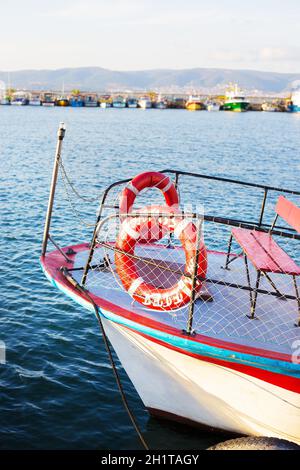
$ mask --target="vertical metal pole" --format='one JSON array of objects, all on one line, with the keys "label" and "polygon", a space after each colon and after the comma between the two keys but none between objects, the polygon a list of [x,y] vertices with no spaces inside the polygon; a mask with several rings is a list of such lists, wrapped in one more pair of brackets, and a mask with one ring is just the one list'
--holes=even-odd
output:
[{"label": "vertical metal pole", "polygon": [[264,195],[261,208],[259,223],[259,227],[261,226],[263,219],[265,207],[268,191],[268,190],[266,187],[264,190]]},{"label": "vertical metal pole", "polygon": [[227,257],[226,255],[225,269],[228,269],[229,260],[231,251],[232,241],[233,241],[233,237],[234,236],[230,235],[228,246]]},{"label": "vertical metal pole", "polygon": [[47,248],[48,239],[51,220],[54,199],[58,174],[59,162],[61,155],[62,142],[64,138],[65,132],[65,127],[64,123],[60,123],[57,134],[58,140],[57,138],[57,143],[54,164],[52,175],[48,205],[45,223],[44,230],[42,248],[42,256],[44,256],[46,252]]},{"label": "vertical metal pole", "polygon": [[109,188],[107,188],[102,197],[102,198],[99,211],[95,225],[93,233],[92,240],[90,244],[90,249],[88,257],[83,273],[81,281],[81,286],[85,286],[87,278],[87,277],[95,250],[97,237],[98,227],[98,223],[100,222],[102,215],[103,205],[106,199],[107,194],[109,190]]},{"label": "vertical metal pole", "polygon": [[[173,232],[170,232],[168,242],[167,247],[172,248],[172,241],[174,237],[174,236]],[[179,180],[179,176],[177,172],[175,174],[175,181],[174,185],[176,190],[178,189]]]},{"label": "vertical metal pole", "polygon": [[193,271],[192,284],[192,288],[191,297],[189,305],[189,309],[187,327],[187,333],[188,335],[192,334],[192,328],[193,322],[194,310],[196,291],[196,286],[198,270],[199,257],[200,253],[201,234],[202,218],[198,216],[197,224],[196,227],[197,231],[196,240],[196,250],[194,267]]},{"label": "vertical metal pole", "polygon": [[295,291],[298,307],[298,320],[295,326],[300,327],[300,303],[299,292],[296,277],[297,276],[293,275],[293,281],[295,289]]}]

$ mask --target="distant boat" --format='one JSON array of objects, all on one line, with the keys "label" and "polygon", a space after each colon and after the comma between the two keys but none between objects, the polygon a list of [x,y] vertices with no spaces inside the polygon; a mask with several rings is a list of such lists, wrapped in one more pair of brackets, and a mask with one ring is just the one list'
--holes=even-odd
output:
[{"label": "distant boat", "polygon": [[127,107],[130,108],[137,108],[138,106],[138,102],[136,98],[128,98],[127,101]]},{"label": "distant boat", "polygon": [[71,107],[83,107],[84,105],[84,101],[82,96],[80,95],[72,95],[72,96],[69,101]]},{"label": "distant boat", "polygon": [[178,97],[168,98],[168,108],[173,109],[185,109],[186,107],[186,101],[184,98]]},{"label": "distant boat", "polygon": [[48,107],[52,107],[55,106],[55,95],[52,93],[44,93],[41,98],[42,107],[43,106]]},{"label": "distant boat", "polygon": [[115,108],[125,108],[126,106],[126,100],[125,98],[121,96],[118,96],[113,99],[112,106]]},{"label": "distant boat", "polygon": [[32,93],[31,93],[29,97],[29,105],[32,106],[40,106],[41,104],[40,94]]},{"label": "distant boat", "polygon": [[222,108],[223,110],[228,111],[233,111],[238,112],[247,111],[247,110],[249,106],[249,102],[246,100],[244,95],[238,87],[236,83],[234,86],[230,87],[226,94],[226,99]]},{"label": "distant boat", "polygon": [[262,111],[267,112],[273,112],[277,111],[277,107],[273,104],[272,103],[264,102],[261,107],[262,109]]},{"label": "distant boat", "polygon": [[193,111],[200,110],[204,110],[205,108],[205,107],[199,96],[195,96],[191,95],[188,100],[186,104],[186,109],[189,110]]},{"label": "distant boat", "polygon": [[10,105],[11,103],[10,98],[7,96],[3,97],[0,100],[0,104],[3,105]]},{"label": "distant boat", "polygon": [[55,104],[56,106],[60,106],[64,107],[69,106],[69,99],[66,97],[65,92],[64,82],[62,87],[62,91],[61,95],[57,98],[56,97]]},{"label": "distant boat", "polygon": [[291,102],[289,106],[288,107],[289,111],[294,112],[300,112],[300,90],[296,90],[298,91],[293,92],[291,98]]},{"label": "distant boat", "polygon": [[17,92],[13,94],[11,100],[11,105],[15,105],[20,106],[28,105],[29,102],[27,94],[26,94],[23,92]]},{"label": "distant boat", "polygon": [[160,94],[157,98],[157,99],[154,104],[154,107],[157,109],[165,109],[167,108],[167,104],[166,100],[161,97],[161,95]]},{"label": "distant boat", "polygon": [[100,102],[100,107],[104,109],[106,108],[110,108],[112,107],[112,103],[103,101],[104,102]]},{"label": "distant boat", "polygon": [[218,103],[214,102],[207,102],[206,105],[206,109],[209,111],[219,111],[220,109],[220,105]]},{"label": "distant boat", "polygon": [[84,98],[84,103],[85,107],[96,107],[98,106],[98,102],[97,95],[95,94],[89,94],[91,95],[86,95]]},{"label": "distant boat", "polygon": [[138,102],[138,106],[143,109],[147,109],[152,108],[152,103],[150,97],[146,96],[139,98]]},{"label": "distant boat", "polygon": [[69,101],[66,97],[62,96],[61,96],[55,101],[55,105],[57,106],[61,106],[64,107],[69,106]]},{"label": "distant boat", "polygon": [[11,99],[10,94],[9,92],[11,88],[10,83],[10,74],[8,71],[7,84],[7,88],[2,90],[2,92],[0,100],[0,104],[3,105],[11,105]]},{"label": "distant boat", "polygon": [[112,99],[110,95],[101,95],[98,101],[100,108],[106,109],[104,108],[110,108],[112,105]]}]

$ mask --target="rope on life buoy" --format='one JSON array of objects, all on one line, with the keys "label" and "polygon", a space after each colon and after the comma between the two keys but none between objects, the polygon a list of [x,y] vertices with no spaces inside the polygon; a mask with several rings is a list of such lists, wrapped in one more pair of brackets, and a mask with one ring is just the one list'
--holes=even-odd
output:
[{"label": "rope on life buoy", "polygon": [[[115,259],[116,270],[124,288],[132,298],[145,306],[159,311],[171,310],[180,308],[187,304],[191,299],[193,287],[193,283],[192,278],[194,273],[196,252],[197,252],[197,230],[194,223],[190,220],[186,219],[179,213],[165,206],[158,207],[161,215],[157,214],[157,206],[151,207],[142,208],[140,216],[132,217],[128,216],[122,223],[116,244]],[[144,228],[150,223],[152,228],[166,230],[174,233],[181,242],[184,250],[186,262],[184,272],[178,281],[172,286],[168,288],[158,288],[154,285],[143,279],[139,272],[135,258],[133,257],[136,244],[140,241],[140,234],[144,232]],[[207,255],[204,243],[200,241],[197,272],[197,277],[202,280],[197,280],[194,287],[195,291],[199,292],[206,274],[207,268]]]}]

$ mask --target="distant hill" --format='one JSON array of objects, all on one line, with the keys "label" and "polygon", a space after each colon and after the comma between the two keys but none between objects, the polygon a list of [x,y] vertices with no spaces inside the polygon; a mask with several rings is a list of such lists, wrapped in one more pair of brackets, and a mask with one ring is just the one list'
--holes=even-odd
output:
[{"label": "distant hill", "polygon": [[243,88],[250,90],[257,90],[261,92],[280,93],[291,89],[293,82],[300,80],[300,74],[277,73],[248,70],[237,70],[205,68],[198,68],[177,70],[165,69],[138,71],[114,71],[98,67],[82,67],[80,68],[66,68],[54,70],[23,70],[11,72],[0,72],[0,80],[7,82],[9,78],[12,87],[20,89],[55,90],[61,90],[63,83],[66,90],[77,88],[83,91],[94,91],[155,90],[179,92],[186,92],[194,89],[205,92],[221,91],[230,82],[236,82]]}]

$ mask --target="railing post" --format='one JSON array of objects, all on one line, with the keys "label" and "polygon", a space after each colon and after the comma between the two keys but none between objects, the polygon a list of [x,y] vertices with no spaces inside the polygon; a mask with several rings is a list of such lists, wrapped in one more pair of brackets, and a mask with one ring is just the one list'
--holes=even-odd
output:
[{"label": "railing post", "polygon": [[[170,232],[168,239],[168,245],[167,245],[170,249],[172,246],[172,241],[174,237],[174,233],[172,232]],[[179,181],[179,175],[177,171],[175,174],[175,181],[174,185],[177,192],[178,189]],[[180,204],[180,201],[179,202]]]},{"label": "railing post", "polygon": [[196,286],[198,270],[199,257],[200,253],[201,236],[203,217],[198,216],[196,227],[197,232],[196,237],[196,249],[195,260],[192,279],[192,283],[191,300],[190,298],[188,317],[186,334],[191,335],[193,331],[193,321],[194,311],[196,292]]},{"label": "railing post", "polygon": [[54,164],[53,168],[48,205],[45,223],[44,230],[42,248],[42,257],[46,253],[50,227],[55,193],[58,173],[59,163],[61,155],[62,144],[65,134],[65,127],[64,123],[60,123],[57,134],[57,142],[55,156]]},{"label": "railing post", "polygon": [[262,224],[264,214],[265,206],[268,192],[268,188],[265,188],[264,191],[264,195],[261,208],[259,223],[259,228]]},{"label": "railing post", "polygon": [[107,195],[108,191],[108,188],[104,193],[101,200],[100,207],[94,229],[91,243],[90,244],[90,249],[86,263],[83,272],[81,283],[82,286],[85,286],[87,278],[87,277],[95,250],[97,237],[98,229],[98,225],[101,219],[102,215],[103,205]]}]

